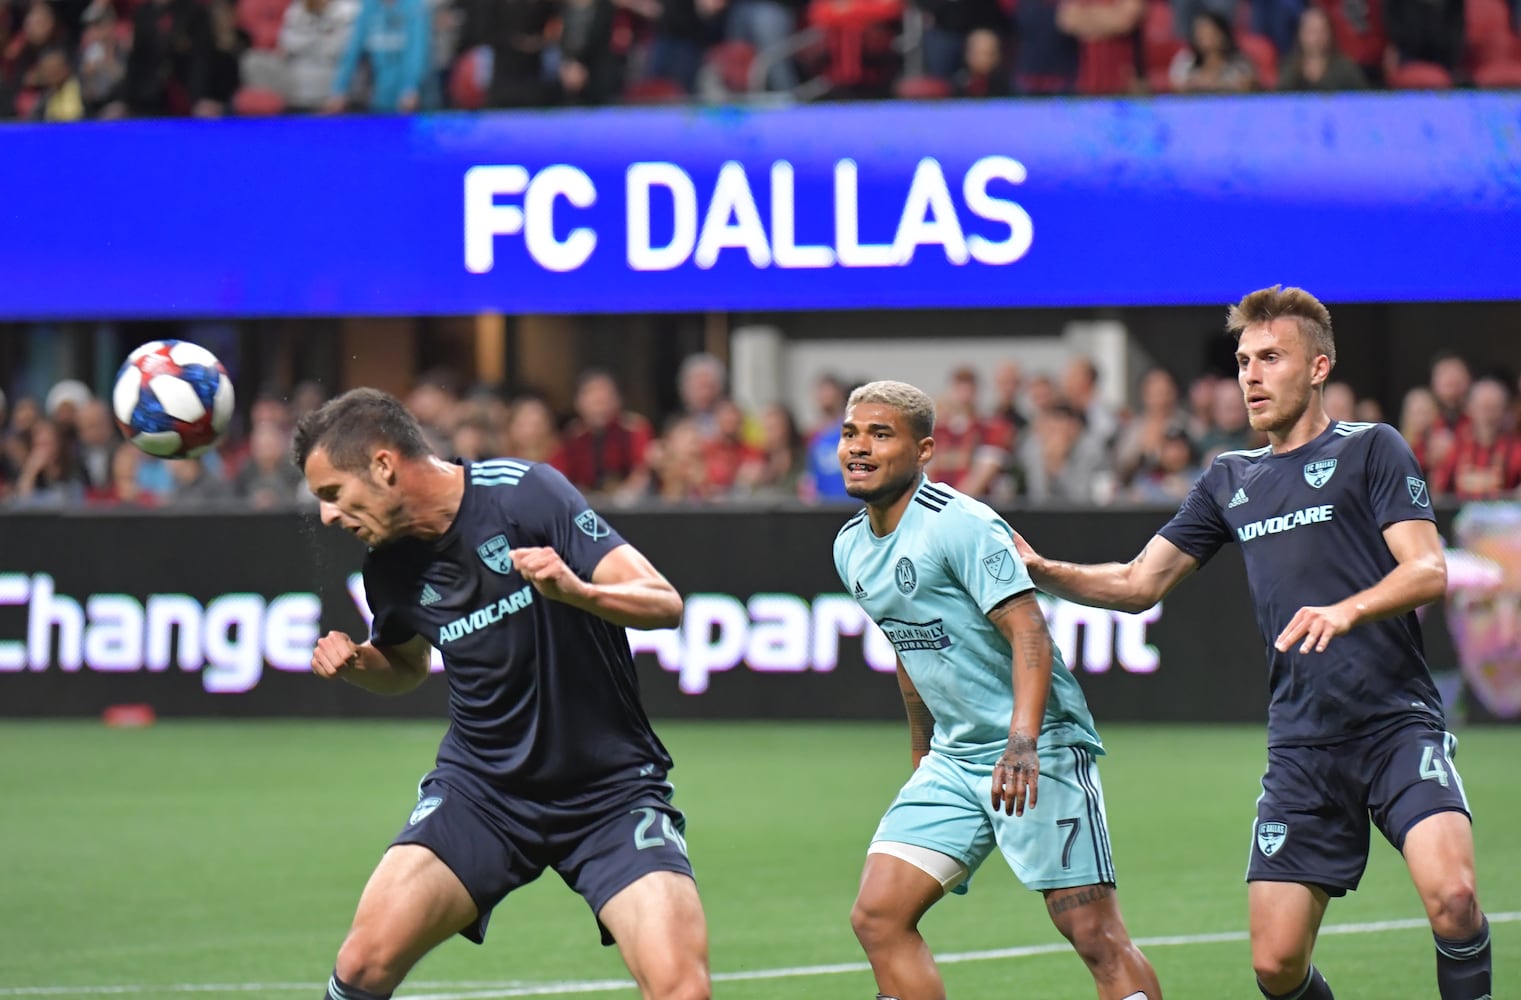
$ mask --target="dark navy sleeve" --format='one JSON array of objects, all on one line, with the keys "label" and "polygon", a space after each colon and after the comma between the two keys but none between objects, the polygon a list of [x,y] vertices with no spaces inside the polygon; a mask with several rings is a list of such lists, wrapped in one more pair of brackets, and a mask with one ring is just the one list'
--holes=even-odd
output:
[{"label": "dark navy sleeve", "polygon": [[1224,473],[1224,466],[1217,460],[1196,482],[1174,516],[1158,533],[1186,554],[1198,560],[1201,565],[1209,560],[1223,545],[1231,540],[1232,534],[1214,498],[1215,487]]},{"label": "dark navy sleeve", "polygon": [[366,601],[372,613],[370,640],[374,646],[394,646],[407,642],[417,634],[415,629],[402,619],[401,612],[407,605],[404,600],[399,599],[383,568],[371,553],[362,565]]},{"label": "dark navy sleeve", "polygon": [[1400,521],[1419,519],[1434,521],[1427,485],[1418,461],[1404,438],[1390,425],[1378,424],[1369,433],[1366,476],[1370,502],[1376,519],[1381,528]]},{"label": "dark navy sleeve", "polygon": [[525,502],[517,517],[529,534],[517,545],[548,545],[582,579],[589,580],[601,559],[626,542],[587,501],[562,473],[548,464],[535,464],[518,487]]}]

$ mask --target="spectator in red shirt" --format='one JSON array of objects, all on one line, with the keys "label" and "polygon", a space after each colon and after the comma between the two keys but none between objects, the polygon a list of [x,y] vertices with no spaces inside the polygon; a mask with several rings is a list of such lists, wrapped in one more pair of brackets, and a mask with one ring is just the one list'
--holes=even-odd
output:
[{"label": "spectator in red shirt", "polygon": [[1439,425],[1439,412],[1435,398],[1429,389],[1418,385],[1407,392],[1402,402],[1399,429],[1428,479],[1433,478],[1436,470],[1445,462],[1453,443],[1453,434]]},{"label": "spectator in red shirt", "polygon": [[741,468],[748,463],[762,460],[763,453],[745,440],[745,414],[731,399],[723,398],[714,406],[715,434],[705,443],[705,452],[708,468],[707,478],[711,485],[720,492],[728,492],[734,488]]},{"label": "spectator in red shirt", "polygon": [[1458,436],[1452,451],[1430,484],[1433,490],[1460,500],[1494,499],[1515,493],[1521,485],[1521,438],[1505,427],[1510,401],[1509,386],[1498,378],[1482,378],[1469,391],[1467,412],[1468,426]]},{"label": "spectator in red shirt", "polygon": [[578,489],[592,493],[644,492],[650,472],[646,453],[652,436],[651,426],[642,416],[624,411],[620,389],[611,373],[595,368],[584,373],[579,380],[574,403],[576,418],[567,429],[554,463]]},{"label": "spectator in red shirt", "polygon": [[935,458],[929,469],[929,477],[959,490],[984,446],[994,442],[992,429],[976,408],[976,371],[971,368],[957,368],[951,375],[951,386],[940,403],[935,421]]},{"label": "spectator in red shirt", "polygon": [[1144,0],[1060,0],[1057,12],[1057,27],[1081,42],[1077,87],[1079,94],[1098,95],[1131,93],[1136,89],[1141,59],[1140,29],[1145,13]]},{"label": "spectator in red shirt", "polygon": [[1466,361],[1456,353],[1445,352],[1436,356],[1431,364],[1429,385],[1439,410],[1437,425],[1455,434],[1465,429],[1468,419],[1466,415],[1468,393],[1472,384],[1471,371]]}]

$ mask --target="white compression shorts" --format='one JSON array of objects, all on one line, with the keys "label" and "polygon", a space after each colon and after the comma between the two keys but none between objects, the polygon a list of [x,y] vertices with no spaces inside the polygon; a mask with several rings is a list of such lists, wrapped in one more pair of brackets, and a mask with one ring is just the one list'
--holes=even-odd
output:
[{"label": "white compression shorts", "polygon": [[940,883],[944,891],[949,892],[964,881],[970,872],[961,861],[933,849],[892,841],[875,841],[869,847],[867,853],[893,856],[918,868]]}]

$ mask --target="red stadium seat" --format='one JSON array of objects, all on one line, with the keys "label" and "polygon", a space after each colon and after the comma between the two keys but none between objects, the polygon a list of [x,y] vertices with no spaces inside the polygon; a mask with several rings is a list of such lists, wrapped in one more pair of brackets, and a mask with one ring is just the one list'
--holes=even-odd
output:
[{"label": "red stadium seat", "polygon": [[[1186,43],[1175,35],[1172,7],[1168,0],[1148,0],[1143,28],[1143,38],[1147,76],[1155,91],[1157,82],[1163,82],[1163,89],[1171,89],[1167,77],[1170,66],[1176,54],[1186,48]],[[1157,81],[1156,74],[1160,74],[1161,80]]]},{"label": "red stadium seat", "polygon": [[1263,89],[1275,89],[1277,84],[1277,52],[1271,41],[1264,36],[1250,33],[1241,33],[1237,39],[1240,50],[1253,65],[1256,72],[1259,87]]},{"label": "red stadium seat", "polygon": [[286,105],[284,98],[279,92],[268,88],[244,86],[235,93],[232,102],[233,110],[237,115],[247,117],[262,117],[279,115],[284,112]]},{"label": "red stadium seat", "polygon": [[457,109],[478,110],[486,105],[488,80],[484,79],[485,74],[478,51],[473,48],[460,53],[450,70],[448,88],[450,106]]},{"label": "red stadium seat", "polygon": [[1402,64],[1385,80],[1391,89],[1418,90],[1444,90],[1453,88],[1453,81],[1449,72],[1439,64],[1417,61]]},{"label": "red stadium seat", "polygon": [[1465,31],[1467,47],[1464,64],[1473,72],[1479,67],[1494,62],[1505,62],[1521,57],[1521,42],[1511,29],[1510,12],[1503,0],[1465,0]]},{"label": "red stadium seat", "polygon": [[927,100],[944,99],[953,96],[954,90],[948,82],[937,77],[926,75],[900,77],[894,84],[894,94],[898,99]]},{"label": "red stadium seat", "polygon": [[652,77],[634,83],[628,86],[623,93],[623,102],[630,104],[658,104],[681,103],[689,98],[679,82],[666,78]]},{"label": "red stadium seat", "polygon": [[882,29],[888,25],[895,34],[903,13],[903,0],[810,0],[806,16],[808,25],[823,30],[830,53],[828,75],[836,86],[850,88],[867,82],[874,75],[867,65],[870,58],[883,55],[883,38],[891,39]]},{"label": "red stadium seat", "polygon": [[1521,89],[1521,61],[1513,60],[1498,60],[1479,66],[1474,72],[1474,83],[1481,88],[1512,89]]}]

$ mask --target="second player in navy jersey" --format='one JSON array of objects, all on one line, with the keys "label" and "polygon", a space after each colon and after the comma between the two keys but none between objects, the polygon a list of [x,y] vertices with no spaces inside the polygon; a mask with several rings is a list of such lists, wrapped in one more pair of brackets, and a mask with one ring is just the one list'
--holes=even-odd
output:
[{"label": "second player in navy jersey", "polygon": [[1249,294],[1231,310],[1228,327],[1236,336],[1239,381],[1252,428],[1267,434],[1267,448],[1221,454],[1172,518],[1129,564],[1076,565],[1044,558],[1017,538],[1033,579],[1047,591],[1083,603],[1129,611],[1148,609],[1229,541],[1241,546],[1269,666],[1268,762],[1259,798],[1248,872],[1252,953],[1259,990],[1270,999],[1327,1000],[1334,995],[1310,958],[1328,900],[1356,888],[1367,861],[1370,824],[1403,854],[1433,928],[1441,1000],[1489,1000],[1492,974],[1488,927],[1477,899],[1471,819],[1440,702],[1426,665],[1415,610],[1445,594],[1445,559],[1419,465],[1400,435],[1390,426],[1337,422],[1324,413],[1323,391],[1336,357],[1329,311],[1303,289],[1273,287]]},{"label": "second player in navy jersey", "polygon": [[449,727],[404,827],[371,876],[329,982],[327,1000],[384,1000],[425,953],[455,933],[482,942],[492,909],[505,896],[551,868],[588,901],[608,944],[617,943],[646,1000],[709,996],[705,920],[686,855],[683,816],[673,807],[666,775],[672,762],[643,711],[625,628],[669,627],[679,620],[682,603],[674,588],[550,466],[510,459],[447,463],[430,454],[417,422],[396,399],[374,390],[354,390],[323,406],[297,427],[294,455],[320,505],[322,521],[353,532],[370,547],[362,573],[374,623],[368,642],[329,632],[314,650],[312,670],[383,694],[408,692],[427,677],[432,649],[441,652],[449,687]]}]

